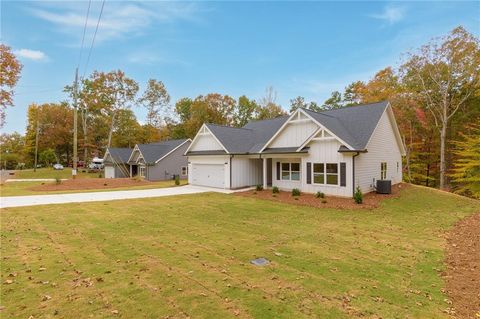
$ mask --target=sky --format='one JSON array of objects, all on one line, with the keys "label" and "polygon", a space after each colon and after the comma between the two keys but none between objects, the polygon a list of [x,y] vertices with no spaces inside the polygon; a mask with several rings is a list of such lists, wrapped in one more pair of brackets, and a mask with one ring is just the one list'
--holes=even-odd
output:
[{"label": "sky", "polygon": [[[398,66],[406,53],[416,49],[433,38],[445,35],[459,24],[475,35],[480,36],[480,1],[435,2],[431,1],[374,2],[276,1],[194,1],[105,1],[101,20],[88,63],[88,57],[102,2],[92,1],[82,50],[83,32],[89,1],[1,1],[1,42],[11,47],[23,65],[21,78],[15,90],[14,107],[7,110],[7,122],[2,131],[24,133],[26,124],[26,111],[30,103],[56,102],[68,99],[62,88],[73,81],[76,66],[81,76],[88,76],[93,70],[108,71],[120,69],[139,83],[142,91],[149,78],[163,81],[172,98],[172,104],[180,98],[215,93],[227,94],[235,98],[244,95],[257,100],[264,96],[267,87],[272,86],[277,93],[277,102],[288,111],[290,99],[300,96],[320,104],[335,90],[342,91],[346,85],[357,80],[368,80],[378,71],[387,66]],[[140,107],[133,107],[134,112],[141,123],[145,120],[146,111]]]}]

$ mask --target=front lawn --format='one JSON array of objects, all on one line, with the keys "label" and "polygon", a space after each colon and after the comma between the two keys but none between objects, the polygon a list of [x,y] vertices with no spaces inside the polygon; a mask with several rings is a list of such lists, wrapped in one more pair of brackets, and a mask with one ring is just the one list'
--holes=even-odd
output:
[{"label": "front lawn", "polygon": [[[17,170],[15,171],[15,175],[8,177],[15,179],[53,179],[57,178],[66,179],[72,178],[72,168],[67,167],[62,170],[55,170],[51,168],[38,168],[34,173],[33,169]],[[100,173],[101,172],[93,173],[81,172],[85,169],[77,169],[77,178],[98,178]]]},{"label": "front lawn", "polygon": [[[16,318],[64,317],[75,318],[93,317],[152,318],[236,318],[340,318],[354,316],[393,318],[448,318],[443,311],[450,306],[442,290],[445,285],[442,277],[445,239],[444,234],[457,220],[480,210],[479,202],[429,189],[410,186],[399,197],[386,200],[375,210],[345,210],[323,209],[285,204],[251,198],[211,193],[135,200],[3,209],[1,213],[2,254],[1,265],[2,287],[1,296],[2,316]],[[272,262],[263,268],[251,265],[250,259],[263,256]]]}]

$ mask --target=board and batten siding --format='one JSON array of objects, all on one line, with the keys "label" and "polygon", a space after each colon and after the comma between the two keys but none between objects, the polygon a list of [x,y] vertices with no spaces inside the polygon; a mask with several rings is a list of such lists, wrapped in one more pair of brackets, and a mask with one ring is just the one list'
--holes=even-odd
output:
[{"label": "board and batten siding", "polygon": [[217,141],[214,136],[210,133],[206,135],[198,135],[195,140],[190,150],[191,151],[206,151],[219,150],[223,150],[223,148]]},{"label": "board and batten siding", "polygon": [[186,142],[166,157],[156,164],[147,166],[146,179],[151,180],[149,181],[168,180],[173,179],[173,175],[178,175],[182,178],[186,178],[188,176],[181,176],[181,167],[186,167],[188,162],[187,158],[184,154],[191,142]]},{"label": "board and batten siding", "polygon": [[[336,140],[332,139],[327,140],[311,141],[308,146],[310,146],[309,153],[307,157],[302,158],[302,189],[304,192],[313,193],[320,191],[328,195],[347,197],[351,197],[353,188],[352,183],[352,156],[349,154],[339,153],[338,150],[342,144]],[[307,162],[312,163],[312,170],[313,168],[313,163],[334,163],[338,164],[338,179],[339,185],[315,184],[313,182],[313,173],[312,176],[312,184],[307,184]],[[346,163],[346,186],[340,186],[340,163]]]},{"label": "board and batten siding", "polygon": [[310,121],[301,122],[297,123],[290,123],[285,127],[283,129],[268,146],[268,148],[293,147],[298,147],[302,145],[318,128],[317,124],[310,120]]},{"label": "board and batten siding", "polygon": [[[352,159],[351,155],[340,153],[337,151],[341,145],[337,140],[330,139],[328,140],[310,142],[308,146],[310,147],[308,155],[297,158],[274,158],[272,162],[272,185],[277,187],[282,190],[289,191],[295,188],[299,188],[302,192],[313,193],[320,191],[328,195],[347,197],[352,197]],[[334,163],[338,164],[338,179],[340,185],[340,163],[344,162],[346,165],[346,186],[321,184],[313,184],[313,174],[312,177],[312,184],[307,184],[307,163],[312,163],[312,169],[314,163]],[[277,179],[276,162],[300,163],[300,181],[290,181]]]},{"label": "board and batten siding", "polygon": [[387,172],[386,179],[392,180],[392,185],[402,182],[402,160],[401,149],[393,128],[390,116],[391,111],[387,109],[381,117],[377,126],[367,146],[367,153],[362,153],[355,158],[355,185],[360,187],[363,193],[373,191],[374,181],[381,178],[381,162],[387,162]]},{"label": "board and batten siding", "polygon": [[261,159],[254,159],[245,157],[237,156],[232,157],[232,189],[251,186],[257,185],[263,183],[262,175],[263,173],[263,164]]},{"label": "board and batten siding", "polygon": [[[224,169],[225,189],[230,187],[230,155],[211,155],[209,156],[188,156],[187,161],[188,159],[188,168],[189,172],[194,172],[192,169],[195,164],[199,164],[224,165]],[[190,173],[188,176],[188,181],[190,184],[194,184],[192,178],[192,174]]]}]

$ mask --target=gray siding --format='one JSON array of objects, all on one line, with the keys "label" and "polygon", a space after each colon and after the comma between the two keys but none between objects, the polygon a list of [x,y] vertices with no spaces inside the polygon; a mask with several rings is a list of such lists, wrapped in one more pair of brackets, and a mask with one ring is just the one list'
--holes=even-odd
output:
[{"label": "gray siding", "polygon": [[188,162],[187,158],[184,154],[191,142],[187,142],[184,144],[155,165],[151,165],[147,166],[145,179],[152,181],[167,180],[172,179],[173,175],[180,175],[180,179],[186,179],[187,176],[181,176],[181,167],[183,166],[188,167]]}]

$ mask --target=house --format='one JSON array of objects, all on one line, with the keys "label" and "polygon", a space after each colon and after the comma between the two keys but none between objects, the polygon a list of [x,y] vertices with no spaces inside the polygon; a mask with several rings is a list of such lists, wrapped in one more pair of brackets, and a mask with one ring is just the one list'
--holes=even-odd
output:
[{"label": "house", "polygon": [[130,177],[137,176],[143,177],[147,180],[154,181],[172,179],[175,174],[186,180],[188,173],[188,169],[187,160],[184,154],[191,143],[191,139],[177,139],[148,144],[136,144],[127,161],[130,167]]},{"label": "house", "polygon": [[200,129],[186,152],[188,158],[189,184],[231,189],[235,189],[260,184],[265,188],[275,186],[283,190],[299,189],[304,192],[313,193],[320,191],[330,195],[350,197],[358,185],[364,193],[374,190],[375,180],[388,179],[394,184],[402,182],[402,157],[406,152],[389,102],[381,102],[319,112],[303,109],[296,110],[289,116],[284,116],[268,120],[253,121],[241,128],[228,127],[205,123]]},{"label": "house", "polygon": [[107,149],[103,158],[104,170],[104,178],[128,178],[130,175],[130,168],[128,162],[128,160],[132,152],[132,148],[107,148]]}]

